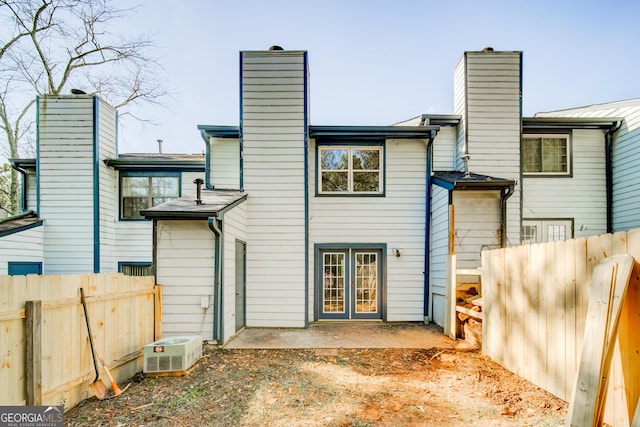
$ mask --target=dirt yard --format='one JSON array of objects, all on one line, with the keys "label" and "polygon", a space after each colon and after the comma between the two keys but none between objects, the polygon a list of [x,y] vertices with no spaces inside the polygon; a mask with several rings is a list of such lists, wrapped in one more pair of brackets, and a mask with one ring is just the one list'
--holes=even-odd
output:
[{"label": "dirt yard", "polygon": [[152,377],[141,374],[133,378],[129,389],[119,397],[103,401],[91,398],[65,414],[65,425],[72,426],[354,426],[562,426],[567,407],[565,403],[500,367],[477,352],[431,349],[247,350],[228,350],[208,349],[203,358],[189,375],[178,377]]}]

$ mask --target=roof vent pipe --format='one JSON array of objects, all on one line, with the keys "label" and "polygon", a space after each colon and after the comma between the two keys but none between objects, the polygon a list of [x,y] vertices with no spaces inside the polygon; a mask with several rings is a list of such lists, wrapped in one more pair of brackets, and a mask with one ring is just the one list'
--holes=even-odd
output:
[{"label": "roof vent pipe", "polygon": [[469,154],[465,154],[461,156],[461,158],[464,163],[464,178],[469,178],[470,176],[469,168],[468,163],[470,159],[470,155]]},{"label": "roof vent pipe", "polygon": [[157,139],[158,147],[158,153],[161,154],[162,154],[162,146],[163,140],[161,139]]},{"label": "roof vent pipe", "polygon": [[202,204],[201,195],[201,187],[204,182],[204,180],[200,178],[198,178],[193,181],[196,186],[196,198],[195,202],[198,206]]}]

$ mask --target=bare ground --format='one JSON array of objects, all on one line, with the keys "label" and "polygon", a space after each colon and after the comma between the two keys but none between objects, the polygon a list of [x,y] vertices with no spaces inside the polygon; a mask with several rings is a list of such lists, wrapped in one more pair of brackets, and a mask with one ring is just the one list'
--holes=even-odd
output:
[{"label": "bare ground", "polygon": [[462,351],[433,349],[243,350],[207,349],[204,356],[189,374],[181,377],[151,377],[140,374],[133,378],[130,388],[119,397],[103,401],[92,398],[85,401],[65,414],[65,425],[72,426],[340,426],[551,426],[563,425],[567,407],[565,403],[492,362],[476,351]]}]

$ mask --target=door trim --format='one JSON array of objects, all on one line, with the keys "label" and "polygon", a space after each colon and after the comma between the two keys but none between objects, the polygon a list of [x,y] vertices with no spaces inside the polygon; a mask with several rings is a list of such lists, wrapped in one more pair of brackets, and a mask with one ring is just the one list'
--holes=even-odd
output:
[{"label": "door trim", "polygon": [[[347,252],[348,267],[349,271],[353,270],[351,263],[351,251],[367,251],[365,250],[377,251],[380,253],[379,266],[379,286],[380,300],[379,298],[380,310],[379,315],[375,316],[372,320],[380,319],[387,322],[387,288],[386,284],[387,270],[387,243],[323,243],[321,244],[314,244],[314,280],[313,293],[314,301],[313,308],[314,310],[313,317],[316,322],[320,319],[322,300],[323,278],[323,260],[322,253],[328,251]],[[355,321],[368,320],[359,318],[353,319],[348,316],[348,319],[330,319],[324,318],[321,320],[336,320]],[[346,309],[351,310],[350,306]]]}]

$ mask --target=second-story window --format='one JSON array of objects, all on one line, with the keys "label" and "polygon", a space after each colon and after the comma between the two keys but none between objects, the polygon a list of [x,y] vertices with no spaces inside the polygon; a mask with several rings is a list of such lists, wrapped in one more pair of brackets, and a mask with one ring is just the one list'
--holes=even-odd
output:
[{"label": "second-story window", "polygon": [[568,135],[524,135],[522,145],[523,173],[535,175],[570,175],[570,154],[569,139]]},{"label": "second-story window", "polygon": [[318,147],[318,194],[330,194],[379,195],[383,193],[383,145],[330,145]]},{"label": "second-story window", "polygon": [[180,196],[180,177],[176,174],[166,174],[162,175],[156,174],[132,173],[121,176],[121,219],[141,219],[140,210],[147,209],[161,204],[176,198]]}]

